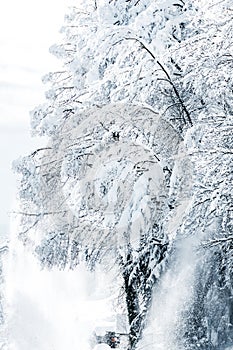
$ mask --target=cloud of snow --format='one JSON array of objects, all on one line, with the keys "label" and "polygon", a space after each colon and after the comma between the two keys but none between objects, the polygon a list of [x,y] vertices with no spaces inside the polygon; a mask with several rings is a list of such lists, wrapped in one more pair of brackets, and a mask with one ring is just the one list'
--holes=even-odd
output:
[{"label": "cloud of snow", "polygon": [[143,337],[138,345],[137,350],[179,350],[184,348],[181,337],[179,337],[179,329],[183,314],[188,308],[192,301],[192,297],[195,283],[195,270],[198,262],[198,258],[196,252],[196,247],[198,240],[193,237],[182,240],[182,243],[177,242],[177,250],[172,259],[170,268],[168,270],[163,276],[153,295],[153,303],[151,308],[149,325],[146,329]]},{"label": "cloud of snow", "polygon": [[69,270],[60,271],[55,269],[51,271],[41,269],[36,258],[20,242],[13,239],[11,245],[9,261],[6,282],[6,288],[8,319],[7,325],[9,337],[9,350],[52,350],[77,349],[88,350],[93,349],[89,342],[96,325],[101,324],[106,317],[110,317],[112,311],[108,301],[109,295],[109,291],[106,285],[102,286],[103,278],[101,272],[98,272],[98,282],[95,274],[87,271],[84,266],[81,265],[73,271]]}]

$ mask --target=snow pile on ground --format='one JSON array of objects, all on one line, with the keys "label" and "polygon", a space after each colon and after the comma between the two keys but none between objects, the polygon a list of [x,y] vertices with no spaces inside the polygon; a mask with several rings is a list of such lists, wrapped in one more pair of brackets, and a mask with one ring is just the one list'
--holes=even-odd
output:
[{"label": "snow pile on ground", "polygon": [[97,344],[94,348],[93,350],[106,350],[111,349],[110,346],[109,346],[106,344]]}]

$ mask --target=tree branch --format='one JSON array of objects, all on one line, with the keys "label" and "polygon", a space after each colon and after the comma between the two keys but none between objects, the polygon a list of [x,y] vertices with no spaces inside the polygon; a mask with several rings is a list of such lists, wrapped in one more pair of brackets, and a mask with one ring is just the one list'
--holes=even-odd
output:
[{"label": "tree branch", "polygon": [[187,109],[176,87],[172,81],[170,76],[162,64],[157,60],[156,59],[155,55],[152,52],[142,41],[137,38],[132,38],[128,37],[130,38],[125,38],[119,41],[128,40],[134,40],[138,42],[139,42],[143,49],[145,49],[156,62],[160,67],[162,71],[163,71],[172,87],[176,96],[178,99],[186,115],[188,121],[191,126],[193,126],[192,120],[190,114]]},{"label": "tree branch", "polygon": [[168,80],[172,86],[176,96],[177,96],[178,99],[187,117],[187,119],[190,125],[193,126],[193,124],[189,113],[185,105],[184,104],[183,100],[182,100],[178,91],[171,79],[170,76],[161,63],[157,60],[157,64],[161,67],[162,71],[164,72],[167,77]]}]

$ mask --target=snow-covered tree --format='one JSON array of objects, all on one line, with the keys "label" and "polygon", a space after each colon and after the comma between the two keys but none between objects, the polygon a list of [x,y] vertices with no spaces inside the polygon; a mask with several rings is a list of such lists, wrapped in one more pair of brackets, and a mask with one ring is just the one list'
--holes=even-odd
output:
[{"label": "snow-covered tree", "polygon": [[[34,251],[44,267],[74,268],[84,259],[92,270],[100,263],[108,270],[116,263],[119,268],[130,326],[130,350],[135,348],[146,323],[153,290],[159,287],[161,273],[168,270],[173,262],[178,242],[195,236],[193,250],[202,251],[202,267],[195,266],[193,303],[182,314],[183,319],[179,325],[184,349],[216,349],[231,341],[231,301],[232,291],[229,285],[232,280],[231,194],[232,122],[232,36],[231,1],[214,2],[171,0],[143,1],[110,0],[92,1],[81,1],[71,9],[61,30],[63,37],[61,43],[51,47],[51,52],[61,59],[63,65],[60,71],[47,74],[42,80],[51,86],[46,93],[46,102],[32,111],[32,129],[35,134],[50,136],[48,145],[15,162],[14,168],[22,175],[19,193],[20,239]],[[215,299],[224,294],[224,302],[218,304],[221,325],[215,323],[211,305]],[[218,284],[215,279],[225,280]],[[224,336],[219,335],[224,328]]]}]

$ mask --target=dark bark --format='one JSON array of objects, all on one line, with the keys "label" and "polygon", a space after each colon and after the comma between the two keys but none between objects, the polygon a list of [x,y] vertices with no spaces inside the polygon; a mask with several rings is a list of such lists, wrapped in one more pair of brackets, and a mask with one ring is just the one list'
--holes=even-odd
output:
[{"label": "dark bark", "polygon": [[138,340],[139,335],[140,331],[141,321],[139,315],[140,311],[138,293],[135,279],[131,280],[130,279],[131,270],[130,266],[132,262],[132,260],[131,253],[129,253],[127,257],[127,266],[130,268],[125,268],[123,272],[124,286],[125,287],[126,303],[128,315],[129,324],[130,328],[129,335],[129,350],[134,349]]}]

